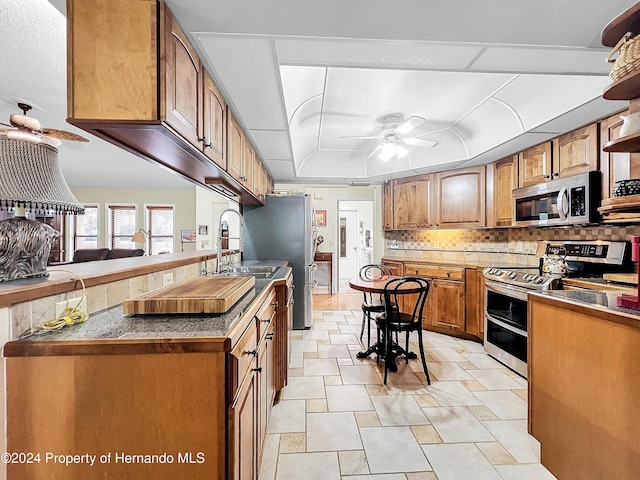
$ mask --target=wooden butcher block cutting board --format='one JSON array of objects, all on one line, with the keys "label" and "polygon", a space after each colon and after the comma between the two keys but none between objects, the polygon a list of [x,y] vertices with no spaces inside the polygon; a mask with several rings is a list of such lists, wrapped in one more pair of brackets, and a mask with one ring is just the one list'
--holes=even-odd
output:
[{"label": "wooden butcher block cutting board", "polygon": [[227,311],[247,292],[255,285],[255,277],[251,276],[204,276],[190,279],[155,290],[133,299],[123,301],[123,310],[125,314],[174,314],[197,313],[223,313]]}]

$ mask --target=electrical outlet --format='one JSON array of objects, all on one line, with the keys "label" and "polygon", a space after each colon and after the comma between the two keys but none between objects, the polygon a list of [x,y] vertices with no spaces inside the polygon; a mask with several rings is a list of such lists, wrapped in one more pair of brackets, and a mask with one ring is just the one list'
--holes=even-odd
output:
[{"label": "electrical outlet", "polygon": [[162,280],[162,285],[163,287],[166,286],[173,284],[174,280],[174,276],[172,272],[171,272],[163,275]]},{"label": "electrical outlet", "polygon": [[87,308],[86,297],[77,297],[70,299],[56,302],[55,307],[55,318],[58,319],[63,318],[66,308],[76,308],[81,311],[87,312]]},{"label": "electrical outlet", "polygon": [[516,251],[522,253],[524,249],[523,246],[523,242],[521,241],[517,241],[516,247]]}]

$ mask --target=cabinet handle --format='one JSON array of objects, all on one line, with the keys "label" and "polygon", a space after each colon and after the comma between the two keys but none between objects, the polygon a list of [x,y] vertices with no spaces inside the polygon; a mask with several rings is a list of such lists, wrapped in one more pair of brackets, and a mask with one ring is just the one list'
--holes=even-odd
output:
[{"label": "cabinet handle", "polygon": [[253,368],[252,371],[259,373],[263,372],[262,371],[262,367],[256,367],[258,368]]},{"label": "cabinet handle", "polygon": [[438,223],[435,224],[437,228],[438,227],[441,225]]},{"label": "cabinet handle", "polygon": [[553,174],[552,172],[552,177],[558,177],[559,175],[559,173],[558,172],[554,172]]},{"label": "cabinet handle", "polygon": [[276,301],[270,305],[273,306],[276,308],[278,308],[279,303],[280,302]]},{"label": "cabinet handle", "polygon": [[543,175],[543,178],[548,179],[552,178],[551,177],[550,175]]},{"label": "cabinet handle", "polygon": [[274,336],[274,333],[270,333],[266,335],[266,338],[269,340],[273,340]]},{"label": "cabinet handle", "polygon": [[432,227],[435,225],[432,223],[430,223],[429,226]]},{"label": "cabinet handle", "polygon": [[272,319],[270,318],[268,319],[262,319],[261,322],[266,323],[270,323]]},{"label": "cabinet handle", "polygon": [[257,357],[257,350],[253,349],[255,350],[248,351],[244,351],[246,352],[244,353],[255,357],[256,355]]},{"label": "cabinet handle", "polygon": [[434,287],[437,287],[437,283],[434,279],[432,282],[432,283]]},{"label": "cabinet handle", "polygon": [[447,277],[451,277],[451,272],[447,271],[446,273]]},{"label": "cabinet handle", "polygon": [[212,144],[209,142],[208,142],[206,137],[198,137],[198,141],[203,143],[203,145],[205,148],[210,147],[212,147]]}]

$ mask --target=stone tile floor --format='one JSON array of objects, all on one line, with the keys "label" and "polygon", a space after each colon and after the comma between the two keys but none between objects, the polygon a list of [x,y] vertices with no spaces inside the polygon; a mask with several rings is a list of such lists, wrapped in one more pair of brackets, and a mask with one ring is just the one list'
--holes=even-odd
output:
[{"label": "stone tile floor", "polygon": [[[539,443],[527,433],[527,386],[526,381],[486,355],[480,344],[430,332],[424,334],[425,346],[432,384],[427,387],[420,360],[411,360],[408,365],[399,359],[397,373],[390,372],[386,386],[382,383],[383,365],[376,365],[375,357],[359,360],[355,354],[363,348],[358,338],[362,319],[358,295],[346,302],[333,297],[329,301],[339,305],[349,305],[349,309],[314,311],[314,325],[307,331],[293,331],[289,381],[274,408],[267,435],[259,478],[265,480],[549,480],[556,478],[539,463]],[[411,339],[411,350],[418,352],[417,337]]]}]

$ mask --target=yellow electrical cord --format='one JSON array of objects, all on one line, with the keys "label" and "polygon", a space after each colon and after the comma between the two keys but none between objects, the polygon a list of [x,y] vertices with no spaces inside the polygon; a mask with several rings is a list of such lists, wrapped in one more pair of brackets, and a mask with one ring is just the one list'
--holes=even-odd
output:
[{"label": "yellow electrical cord", "polygon": [[81,283],[83,292],[78,303],[73,307],[67,307],[64,312],[62,318],[47,321],[40,325],[40,327],[32,333],[35,334],[42,334],[59,330],[68,325],[73,325],[83,323],[87,321],[89,317],[88,313],[81,310],[79,308],[86,296],[86,288],[83,280],[73,272],[65,270],[57,270],[55,271],[69,273],[75,276]]}]

